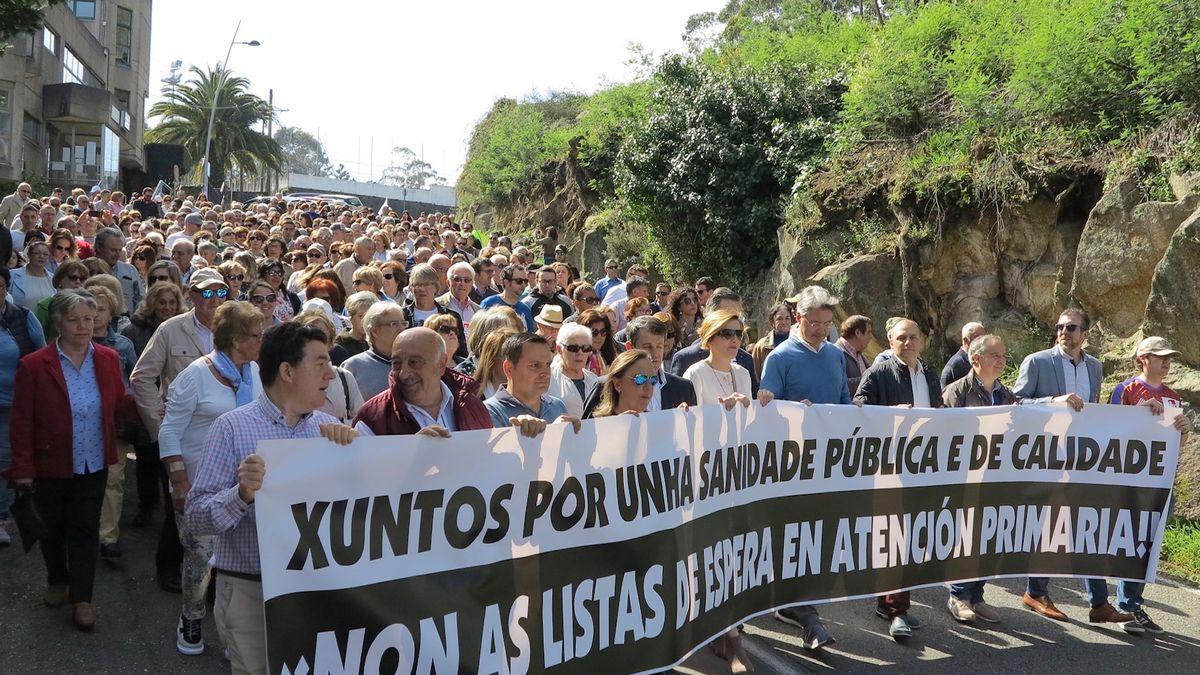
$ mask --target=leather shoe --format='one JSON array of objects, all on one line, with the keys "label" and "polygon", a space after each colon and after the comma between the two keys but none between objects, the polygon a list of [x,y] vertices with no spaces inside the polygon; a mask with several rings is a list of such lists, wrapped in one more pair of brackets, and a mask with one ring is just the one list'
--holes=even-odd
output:
[{"label": "leather shoe", "polygon": [[1089,623],[1126,623],[1134,620],[1134,615],[1117,610],[1111,603],[1106,603],[1098,607],[1093,607],[1089,612]]},{"label": "leather shoe", "polygon": [[66,584],[55,584],[48,587],[43,597],[43,602],[46,607],[54,608],[62,606],[67,600],[69,595],[69,586]]},{"label": "leather shoe", "polygon": [[1054,605],[1049,596],[1034,597],[1025,592],[1022,598],[1022,603],[1028,608],[1045,617],[1055,620],[1064,622],[1068,621],[1068,617]]},{"label": "leather shoe", "polygon": [[162,590],[171,593],[182,593],[181,580],[179,572],[165,571],[160,571],[157,576],[158,584]]},{"label": "leather shoe", "polygon": [[89,631],[93,629],[96,623],[96,614],[93,605],[89,602],[80,602],[74,604],[73,620],[76,627],[82,631]]}]

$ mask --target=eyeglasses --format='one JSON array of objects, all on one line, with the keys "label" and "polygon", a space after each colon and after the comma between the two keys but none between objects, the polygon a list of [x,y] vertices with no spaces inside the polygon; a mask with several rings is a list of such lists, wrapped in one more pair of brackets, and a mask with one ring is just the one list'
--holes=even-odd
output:
[{"label": "eyeglasses", "polygon": [[170,281],[171,279],[169,275],[156,275],[148,277],[148,283],[153,284],[162,281]]},{"label": "eyeglasses", "polygon": [[726,339],[740,339],[742,333],[741,329],[726,328],[717,331],[716,336]]},{"label": "eyeglasses", "polygon": [[563,345],[564,349],[571,353],[577,353],[582,352],[586,354],[592,353],[595,349],[590,345],[584,345],[572,344],[570,345]]},{"label": "eyeglasses", "polygon": [[659,385],[659,379],[658,375],[651,375],[637,374],[639,375],[625,376],[632,381],[635,386],[645,386],[646,384]]},{"label": "eyeglasses", "polygon": [[263,276],[277,276],[281,277],[283,274],[282,268],[271,268],[263,271]]},{"label": "eyeglasses", "polygon": [[236,281],[240,282],[244,280],[244,274],[235,274],[231,275],[225,275],[225,279],[228,281]]},{"label": "eyeglasses", "polygon": [[88,277],[87,276],[73,275],[69,275],[65,278],[77,283],[82,283],[86,281]]},{"label": "eyeglasses", "polygon": [[407,328],[407,323],[403,320],[393,320],[391,321],[383,322],[375,325],[378,327],[401,328]]},{"label": "eyeglasses", "polygon": [[472,283],[473,279],[469,277],[456,276],[451,278],[451,282],[456,283]]},{"label": "eyeglasses", "polygon": [[807,324],[820,327],[826,329],[828,329],[835,325],[834,321],[817,322],[807,319],[807,317],[802,317],[803,321]]},{"label": "eyeglasses", "polygon": [[435,329],[437,333],[444,335],[452,335],[457,336],[457,330],[452,326],[441,326]]},{"label": "eyeglasses", "polygon": [[213,297],[222,298],[227,298],[229,291],[225,288],[221,288],[217,289],[191,289],[200,295],[204,299],[212,299]]},{"label": "eyeglasses", "polygon": [[250,296],[250,301],[254,304],[262,304],[267,303],[274,304],[278,298],[277,294],[272,293],[267,295],[254,295]]},{"label": "eyeglasses", "polygon": [[1066,332],[1069,333],[1074,333],[1081,327],[1077,324],[1057,324],[1055,327],[1056,333]]}]

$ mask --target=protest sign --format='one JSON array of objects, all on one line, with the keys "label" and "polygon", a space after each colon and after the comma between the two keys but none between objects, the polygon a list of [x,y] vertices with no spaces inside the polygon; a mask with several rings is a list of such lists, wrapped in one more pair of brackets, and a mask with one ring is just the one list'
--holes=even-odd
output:
[{"label": "protest sign", "polygon": [[569,425],[552,425],[534,440],[507,429],[454,434],[449,440],[413,436],[364,438],[345,448],[321,440],[260,443],[268,472],[256,502],[271,673],[380,672],[641,672],[665,669],[741,620],[790,604],[863,597],[952,581],[1001,576],[1092,576],[1153,581],[1179,446],[1179,433],[1145,408],[1089,405],[1079,414],[1057,405],[936,410],[775,403],[727,411],[714,406],[587,421],[577,435]]}]

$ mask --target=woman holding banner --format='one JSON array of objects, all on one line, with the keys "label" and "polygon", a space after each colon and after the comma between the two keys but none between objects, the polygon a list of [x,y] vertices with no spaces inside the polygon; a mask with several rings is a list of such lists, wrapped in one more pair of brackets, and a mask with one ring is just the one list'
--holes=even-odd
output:
[{"label": "woman holding banner", "polygon": [[603,384],[600,402],[590,417],[596,418],[631,413],[636,415],[645,412],[652,398],[658,375],[651,361],[649,353],[644,350],[632,349],[619,354],[611,364],[608,374]]},{"label": "woman holding banner", "polygon": [[222,414],[253,402],[262,391],[256,360],[259,354],[263,331],[263,314],[250,302],[225,302],[215,313],[212,325],[214,351],[190,364],[171,383],[159,436],[160,457],[168,472],[180,541],[185,551],[182,568],[182,609],[176,632],[177,650],[186,655],[199,655],[205,650],[201,629],[206,610],[206,598],[215,536],[199,536],[189,527],[184,508],[188,492],[200,465],[203,442],[212,423]]}]

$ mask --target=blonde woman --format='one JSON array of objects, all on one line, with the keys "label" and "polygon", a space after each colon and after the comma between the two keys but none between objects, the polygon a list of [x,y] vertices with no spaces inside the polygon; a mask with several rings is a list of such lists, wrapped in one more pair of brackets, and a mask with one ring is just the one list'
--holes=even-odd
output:
[{"label": "blonde woman", "polygon": [[477,366],[475,372],[474,379],[478,382],[481,400],[489,398],[507,381],[502,368],[503,361],[502,346],[506,338],[520,333],[507,329],[502,329],[493,332],[485,337],[477,357]]},{"label": "blonde woman", "polygon": [[658,374],[652,363],[649,352],[637,349],[632,349],[618,355],[611,365],[607,376],[602,386],[600,402],[590,417],[597,418],[623,414],[631,414],[638,415],[646,411],[653,396],[655,381]]},{"label": "blonde woman", "polygon": [[724,405],[728,410],[736,403],[749,405],[751,394],[751,379],[749,371],[734,361],[741,343],[744,326],[739,314],[731,310],[718,310],[705,316],[699,328],[701,347],[710,351],[707,357],[688,368],[683,377],[692,382],[696,392],[697,404],[702,405],[714,403]]}]

